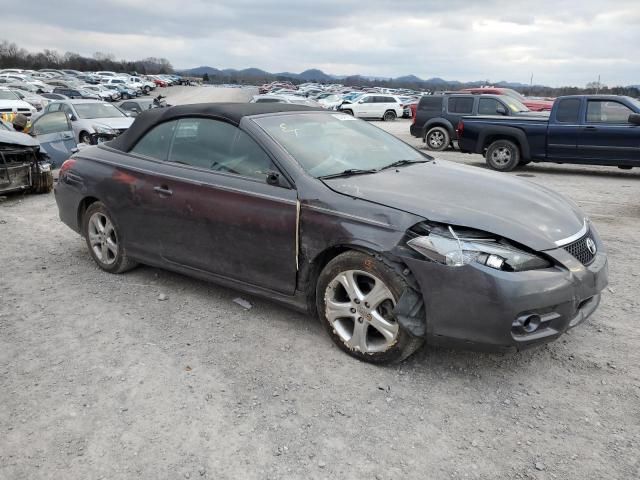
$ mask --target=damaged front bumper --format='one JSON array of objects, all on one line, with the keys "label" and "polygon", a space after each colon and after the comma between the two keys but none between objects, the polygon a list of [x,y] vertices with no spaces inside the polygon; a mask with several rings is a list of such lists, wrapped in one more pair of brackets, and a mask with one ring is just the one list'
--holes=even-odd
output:
[{"label": "damaged front bumper", "polygon": [[15,145],[0,145],[0,193],[6,193],[31,190],[38,192],[45,192],[51,189],[52,183],[51,165],[47,162],[42,160],[39,148],[27,147]]},{"label": "damaged front bumper", "polygon": [[[602,248],[590,265],[585,266],[561,247],[544,253],[555,260],[556,267],[519,272],[500,271],[480,264],[471,264],[456,268],[423,259],[408,257],[402,259],[412,272],[422,297],[420,302],[415,292],[400,299],[396,311],[399,323],[414,335],[427,337],[428,343],[485,350],[518,350],[553,340],[582,322],[594,312],[599,304],[601,293],[608,283],[608,270],[607,257]],[[424,335],[420,335],[419,325],[416,321],[421,314],[426,321]]]}]

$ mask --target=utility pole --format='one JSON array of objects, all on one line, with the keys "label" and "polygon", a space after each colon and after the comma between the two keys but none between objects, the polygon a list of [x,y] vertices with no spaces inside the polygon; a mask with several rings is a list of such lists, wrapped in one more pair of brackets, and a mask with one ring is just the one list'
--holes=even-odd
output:
[{"label": "utility pole", "polygon": [[532,93],[533,79],[533,72],[531,73],[530,82],[530,86],[529,95],[533,94]]},{"label": "utility pole", "polygon": [[601,77],[599,73],[598,78],[596,90],[596,94],[598,94],[600,89],[600,85]]}]

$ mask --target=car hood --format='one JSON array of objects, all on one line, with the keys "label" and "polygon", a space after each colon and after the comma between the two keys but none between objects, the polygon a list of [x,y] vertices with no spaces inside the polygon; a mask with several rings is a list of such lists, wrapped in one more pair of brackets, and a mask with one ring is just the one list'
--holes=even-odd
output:
[{"label": "car hood", "polygon": [[0,100],[0,108],[27,108],[31,110],[35,109],[34,108],[33,106],[26,102],[22,100]]},{"label": "car hood", "polygon": [[557,248],[556,242],[576,234],[584,225],[585,217],[576,205],[558,193],[530,182],[515,178],[509,175],[437,160],[438,161],[385,170],[377,173],[323,180],[327,186],[338,193],[408,212],[432,221],[478,229],[498,235],[539,251]]},{"label": "car hood", "polygon": [[116,117],[112,118],[102,118],[90,120],[88,118],[87,121],[90,121],[92,125],[100,125],[109,127],[113,129],[121,129],[130,127],[134,120],[133,118],[129,117]]},{"label": "car hood", "polygon": [[39,142],[35,139],[29,135],[24,133],[0,130],[0,144],[6,144],[23,146],[28,147],[34,147],[39,146]]}]

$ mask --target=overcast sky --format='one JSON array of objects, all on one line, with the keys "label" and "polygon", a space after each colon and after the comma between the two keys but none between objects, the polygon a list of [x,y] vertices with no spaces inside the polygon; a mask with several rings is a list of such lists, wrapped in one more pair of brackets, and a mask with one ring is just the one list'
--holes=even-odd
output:
[{"label": "overcast sky", "polygon": [[32,0],[25,2],[0,0],[1,24],[0,38],[13,41],[30,50],[50,48],[90,55],[97,51],[113,53],[118,58],[136,59],[152,56],[168,58],[176,68],[206,65],[225,68],[257,67],[271,72],[288,71],[298,72],[310,68],[319,68],[328,73],[386,76],[417,75],[422,78],[439,77],[454,80],[507,80],[528,83],[532,72],[536,83],[551,85],[583,85],[601,75],[602,82],[610,86],[640,84],[640,0],[480,0],[387,0],[211,0],[82,0]]}]

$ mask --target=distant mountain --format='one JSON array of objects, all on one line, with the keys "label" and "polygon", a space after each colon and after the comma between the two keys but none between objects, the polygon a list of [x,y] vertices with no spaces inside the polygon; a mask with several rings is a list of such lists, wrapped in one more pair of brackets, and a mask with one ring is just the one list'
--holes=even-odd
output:
[{"label": "distant mountain", "polygon": [[[486,80],[467,82],[462,82],[454,80],[448,80],[438,77],[423,79],[415,75],[411,74],[393,78],[378,76],[356,75],[336,75],[328,74],[318,69],[309,69],[299,73],[288,72],[270,73],[258,68],[236,69],[219,69],[207,66],[202,66],[178,71],[178,73],[188,76],[201,76],[206,73],[211,77],[231,78],[233,76],[240,76],[258,81],[271,81],[277,78],[286,78],[306,82],[333,82],[347,79],[351,80],[351,84],[357,84],[358,79],[365,81],[391,81],[396,84],[410,85],[433,89],[454,88],[463,86],[468,87],[479,87],[487,84]],[[526,88],[530,85],[515,82],[501,81],[491,85],[508,88]]]},{"label": "distant mountain", "polygon": [[300,73],[298,76],[299,79],[307,81],[335,81],[336,77],[325,73],[318,69],[309,69]]}]

